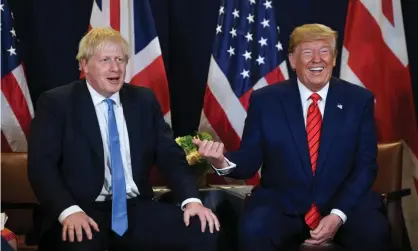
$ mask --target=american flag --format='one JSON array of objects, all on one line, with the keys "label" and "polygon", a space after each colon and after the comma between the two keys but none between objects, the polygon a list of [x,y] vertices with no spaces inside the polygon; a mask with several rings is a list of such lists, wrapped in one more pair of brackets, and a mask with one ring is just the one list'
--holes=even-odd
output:
[{"label": "american flag", "polygon": [[155,26],[150,6],[148,0],[135,0],[131,1],[121,0],[94,0],[90,22],[91,28],[100,27],[111,27],[120,32],[130,45],[131,49],[131,53],[129,62],[127,66],[127,71],[125,81],[131,84],[148,87],[152,89],[159,101],[164,116],[167,123],[171,124],[169,90],[160,45]]},{"label": "american flag", "polygon": [[[224,0],[219,9],[218,23],[215,30],[216,34],[212,55],[210,61],[210,66],[201,120],[199,130],[213,132],[215,139],[223,142],[227,150],[230,151],[238,149],[242,136],[250,94],[255,90],[283,80],[288,79],[288,71],[282,45],[280,41],[280,27],[276,25],[275,10],[271,0]],[[258,184],[258,175],[252,179],[247,181],[247,184]]]},{"label": "american flag", "polygon": [[1,142],[2,152],[27,152],[27,136],[29,135],[30,123],[34,113],[32,103],[27,84],[22,63],[17,46],[18,39],[13,24],[13,15],[6,1],[1,0],[1,11],[1,51],[2,55],[1,78]]}]

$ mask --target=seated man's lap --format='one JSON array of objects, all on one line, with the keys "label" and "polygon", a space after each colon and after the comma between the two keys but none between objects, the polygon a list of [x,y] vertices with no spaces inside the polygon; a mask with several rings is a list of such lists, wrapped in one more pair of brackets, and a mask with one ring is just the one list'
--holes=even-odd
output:
[{"label": "seated man's lap", "polygon": [[83,231],[83,242],[62,242],[61,232],[62,226],[58,223],[49,231],[44,234],[43,240],[40,246],[40,251],[55,250],[59,247],[60,250],[70,251],[77,250],[103,250],[108,249],[112,250],[112,246],[117,251],[120,246],[125,250],[137,250],[143,248],[139,250],[154,250],[163,249],[167,247],[174,249],[194,250],[193,247],[202,247],[198,250],[215,250],[218,235],[215,230],[212,235],[207,228],[202,234],[200,221],[197,216],[191,218],[189,226],[186,227],[183,218],[183,212],[180,207],[164,203],[152,201],[140,201],[138,204],[128,206],[128,230],[121,238],[111,231],[111,212],[100,212],[96,210],[86,210],[87,214],[96,221],[99,226],[100,232],[96,233],[93,229],[93,240],[87,240],[86,236]]},{"label": "seated man's lap", "polygon": [[74,241],[70,243],[68,235],[66,237],[66,241],[62,241],[62,225],[58,221],[54,224],[42,234],[38,248],[39,251],[54,251],[58,250],[63,251],[94,251],[105,250],[108,248],[109,234],[109,226],[104,219],[104,215],[98,212],[93,215],[88,213],[88,215],[98,224],[100,232],[95,232],[91,227],[93,238],[89,241],[84,230],[83,229],[82,241],[78,242],[75,233],[74,236]]},{"label": "seated man's lap", "polygon": [[215,229],[211,235],[207,225],[204,233],[202,233],[200,220],[197,216],[191,217],[189,226],[186,226],[184,222],[183,211],[180,207],[166,203],[151,201],[143,201],[128,209],[129,226],[128,231],[123,239],[133,248],[139,246],[144,248],[161,249],[168,247],[175,249],[187,249],[194,250],[194,248],[199,248],[199,250],[214,250],[217,243],[218,234]]},{"label": "seated man's lap", "polygon": [[[250,248],[255,247],[260,245],[267,249],[274,247],[280,247],[287,244],[296,243],[304,240],[307,231],[305,231],[304,224],[300,216],[282,214],[279,209],[268,204],[261,204],[257,205],[254,205],[246,209],[240,225],[240,246],[245,246]],[[269,247],[263,245],[265,245],[272,245]]]},{"label": "seated man's lap", "polygon": [[360,209],[348,216],[347,220],[340,228],[335,237],[335,241],[345,247],[357,250],[363,250],[360,248],[367,248],[367,250],[384,250],[387,248],[391,247],[389,224],[384,215],[377,209],[366,208],[364,209]]}]

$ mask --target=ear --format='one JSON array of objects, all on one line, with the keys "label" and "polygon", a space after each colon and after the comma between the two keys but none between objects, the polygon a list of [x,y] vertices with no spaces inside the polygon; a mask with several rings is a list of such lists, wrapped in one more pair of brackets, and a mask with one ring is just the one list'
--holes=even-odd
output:
[{"label": "ear", "polygon": [[79,67],[80,71],[85,72],[83,73],[88,73],[88,69],[87,60],[83,59],[81,59],[79,63]]},{"label": "ear", "polygon": [[296,59],[294,53],[289,53],[288,58],[292,69],[295,70],[296,68]]}]

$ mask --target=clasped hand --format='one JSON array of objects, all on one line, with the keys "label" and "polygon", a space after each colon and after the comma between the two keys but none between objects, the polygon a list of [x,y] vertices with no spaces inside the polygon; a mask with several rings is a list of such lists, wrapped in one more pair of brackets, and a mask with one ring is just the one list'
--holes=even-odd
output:
[{"label": "clasped hand", "polygon": [[322,245],[329,241],[333,239],[339,228],[342,224],[342,221],[340,217],[334,214],[331,214],[327,216],[323,218],[322,218],[319,224],[314,230],[310,231],[311,237],[310,239],[305,240],[305,244],[306,243],[314,245]]}]

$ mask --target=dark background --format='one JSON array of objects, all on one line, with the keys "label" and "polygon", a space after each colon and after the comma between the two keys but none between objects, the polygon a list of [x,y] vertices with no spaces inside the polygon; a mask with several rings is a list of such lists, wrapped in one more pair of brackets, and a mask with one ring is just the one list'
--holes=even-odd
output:
[{"label": "dark background", "polygon": [[[219,8],[221,0],[150,0],[151,5],[161,45],[169,83],[173,129],[176,136],[192,133],[198,127],[205,89]],[[15,28],[20,41],[19,49],[26,67],[28,83],[34,105],[38,97],[43,91],[72,82],[79,77],[78,64],[75,58],[77,52],[79,39],[87,32],[93,0],[8,0],[15,17]],[[344,27],[348,0],[272,0],[276,11],[277,22],[281,29],[283,47],[286,52],[288,41],[285,39],[296,26],[306,23],[316,22],[325,24],[339,32],[338,46],[340,52],[344,34]],[[415,103],[417,108],[418,102],[418,0],[401,0]],[[339,77],[340,56],[333,75]]]}]

